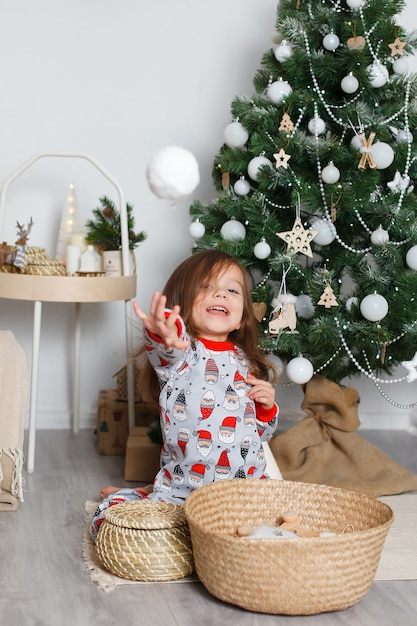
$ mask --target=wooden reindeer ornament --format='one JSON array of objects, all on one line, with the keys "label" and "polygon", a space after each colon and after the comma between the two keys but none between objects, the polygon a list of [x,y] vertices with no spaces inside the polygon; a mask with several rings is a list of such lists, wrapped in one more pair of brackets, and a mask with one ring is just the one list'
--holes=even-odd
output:
[{"label": "wooden reindeer ornament", "polygon": [[21,271],[23,269],[27,250],[27,241],[33,225],[33,221],[32,216],[27,226],[27,228],[16,221],[17,228],[18,238],[15,243],[16,246],[9,255],[6,262],[13,266],[17,271]]}]

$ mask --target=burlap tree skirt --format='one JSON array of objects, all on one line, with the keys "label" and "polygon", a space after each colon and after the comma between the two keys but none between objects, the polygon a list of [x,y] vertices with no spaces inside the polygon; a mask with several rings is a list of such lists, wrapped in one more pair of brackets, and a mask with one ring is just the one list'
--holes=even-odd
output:
[{"label": "burlap tree skirt", "polygon": [[328,485],[355,491],[375,497],[417,490],[417,476],[401,466],[379,449],[366,441],[355,432],[361,423],[358,416],[359,396],[355,389],[340,386],[323,377],[316,375],[304,387],[304,398],[301,407],[306,414],[297,424],[270,440],[270,446],[284,479],[289,480]]},{"label": "burlap tree skirt", "polygon": [[23,501],[22,471],[23,461],[23,449],[25,417],[27,404],[29,379],[29,365],[27,356],[23,349],[17,342],[12,332],[8,331],[0,331],[0,511],[12,511],[17,508],[19,501]]}]

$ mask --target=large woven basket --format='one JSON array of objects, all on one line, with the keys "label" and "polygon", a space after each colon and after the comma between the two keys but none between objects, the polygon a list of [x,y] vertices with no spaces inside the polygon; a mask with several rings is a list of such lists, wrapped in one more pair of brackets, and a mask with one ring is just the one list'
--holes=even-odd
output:
[{"label": "large woven basket", "polygon": [[174,580],[188,576],[193,570],[193,559],[188,525],[181,505],[159,502],[141,501],[121,503],[106,510],[105,519],[100,528],[95,544],[98,558],[104,567],[117,576],[132,580],[152,582]]},{"label": "large woven basket", "polygon": [[[393,520],[393,512],[388,506],[375,499],[353,492],[326,486],[279,480],[234,479],[210,484],[192,492],[185,502],[184,508],[190,531],[197,575],[209,592],[220,599],[252,611],[275,614],[304,615],[345,609],[358,602],[367,592],[374,578],[386,535]],[[294,539],[259,539],[236,536],[238,526],[278,525],[282,515],[290,511],[296,511],[304,526],[317,532],[331,532],[337,535]]]}]

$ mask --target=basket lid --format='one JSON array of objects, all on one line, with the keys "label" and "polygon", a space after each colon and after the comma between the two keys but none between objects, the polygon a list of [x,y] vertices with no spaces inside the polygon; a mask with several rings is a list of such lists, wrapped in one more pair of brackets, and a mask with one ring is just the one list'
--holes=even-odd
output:
[{"label": "basket lid", "polygon": [[126,528],[150,530],[155,529],[167,529],[179,527],[187,524],[182,504],[178,504],[145,500],[137,502],[125,502],[108,508],[105,512],[105,520],[108,522],[120,527]]}]

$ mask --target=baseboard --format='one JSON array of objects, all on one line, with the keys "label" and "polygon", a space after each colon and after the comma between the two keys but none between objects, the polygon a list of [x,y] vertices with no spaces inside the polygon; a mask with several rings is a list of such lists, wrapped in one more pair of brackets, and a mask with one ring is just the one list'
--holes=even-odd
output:
[{"label": "baseboard", "polygon": [[[361,424],[360,429],[381,430],[402,430],[411,432],[415,434],[417,431],[417,418],[408,414],[386,413],[377,412],[379,413],[360,413]],[[37,413],[37,422],[36,427],[40,429],[63,430],[72,428],[72,416],[69,411],[57,410],[44,410],[40,409]],[[80,410],[80,429],[95,429],[97,421],[97,414],[95,410],[87,411]],[[283,410],[280,422],[280,430],[285,430],[295,422],[286,421],[284,416],[285,412]],[[301,419],[301,413],[298,418]]]}]

